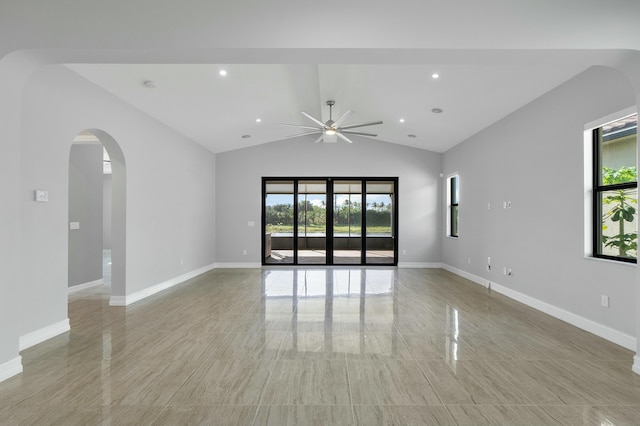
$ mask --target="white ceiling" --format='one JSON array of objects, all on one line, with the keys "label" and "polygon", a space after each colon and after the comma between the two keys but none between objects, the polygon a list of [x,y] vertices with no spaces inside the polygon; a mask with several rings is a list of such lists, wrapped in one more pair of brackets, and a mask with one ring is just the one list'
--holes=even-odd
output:
[{"label": "white ceiling", "polygon": [[[127,2],[128,14],[113,5],[106,6],[100,20],[85,20],[93,25],[81,41],[65,30],[56,30],[57,40],[68,36],[71,43],[111,47],[134,39],[133,51],[103,50],[104,61],[91,59],[66,66],[211,151],[220,152],[276,141],[298,132],[276,123],[313,124],[299,112],[304,111],[326,122],[328,115],[327,100],[335,100],[334,118],[349,109],[354,112],[345,124],[382,120],[385,124],[362,129],[378,134],[379,140],[441,152],[445,151],[595,64],[613,64],[629,49],[640,49],[640,0],[523,0],[478,2],[474,0],[404,0],[398,3],[376,2],[384,8],[364,7],[371,1],[338,2],[340,12],[327,21],[324,14],[309,14],[303,9],[251,2],[255,13],[244,13],[249,0],[237,0],[229,3],[188,0],[194,7],[183,7],[181,3],[167,2],[151,16],[138,21],[138,3]],[[24,13],[6,21],[12,31],[26,31],[25,37],[36,31],[47,33],[48,14],[34,15],[26,7]],[[78,23],[86,22],[77,15],[94,11],[81,9],[68,16],[54,7],[47,13]],[[23,19],[38,20],[31,25],[15,27],[12,22]],[[165,46],[160,49],[135,51],[135,46]],[[299,143],[313,143],[315,136],[301,137]],[[150,79],[157,87],[148,89],[143,83]],[[153,55],[166,55],[168,60],[153,60]],[[355,143],[366,143],[366,138],[354,137]],[[220,68],[229,71],[225,78],[218,74]],[[445,110],[440,114],[431,113],[433,107]],[[436,81],[430,77],[435,71],[441,75]]]},{"label": "white ceiling", "polygon": [[[314,125],[299,112],[304,111],[325,121],[329,120],[326,100],[335,100],[333,119],[347,110],[354,111],[345,124],[382,120],[384,124],[362,130],[378,134],[378,140],[440,152],[445,151],[584,70],[587,66],[583,60],[568,60],[551,66],[545,63],[491,64],[393,64],[371,65],[341,64],[320,65],[248,64],[143,64],[73,64],[68,67],[139,109],[214,152],[221,152],[274,141],[305,132],[276,123]],[[300,138],[301,143],[313,143],[314,137]],[[155,88],[145,87],[144,81],[155,82]],[[442,108],[442,114],[431,113],[432,108]],[[224,68],[228,73],[224,78],[218,74]],[[431,78],[433,73],[441,75],[438,79]]]}]

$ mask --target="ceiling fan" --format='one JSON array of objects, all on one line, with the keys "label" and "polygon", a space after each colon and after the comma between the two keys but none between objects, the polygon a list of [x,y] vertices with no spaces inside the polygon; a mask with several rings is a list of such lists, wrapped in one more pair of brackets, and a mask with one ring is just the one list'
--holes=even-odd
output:
[{"label": "ceiling fan", "polygon": [[308,132],[290,136],[286,138],[293,138],[307,135],[320,134],[320,137],[314,142],[317,143],[323,141],[326,143],[335,143],[339,138],[349,143],[354,142],[344,135],[358,135],[372,137],[376,137],[376,134],[355,131],[349,130],[360,127],[383,124],[383,122],[379,121],[356,124],[341,126],[345,119],[351,115],[352,111],[348,110],[334,122],[332,118],[332,108],[336,101],[330,100],[325,103],[329,106],[329,120],[325,123],[304,112],[300,112],[318,126],[309,126],[279,123],[280,124],[286,126],[313,130]]}]

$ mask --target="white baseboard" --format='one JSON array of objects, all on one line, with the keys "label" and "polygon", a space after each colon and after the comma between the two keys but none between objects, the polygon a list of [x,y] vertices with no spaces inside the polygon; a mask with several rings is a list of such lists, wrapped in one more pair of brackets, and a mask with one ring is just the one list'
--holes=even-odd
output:
[{"label": "white baseboard", "polygon": [[109,306],[126,306],[127,304],[127,297],[125,296],[113,296],[113,294],[110,298],[109,302]]},{"label": "white baseboard", "polygon": [[56,336],[64,333],[70,330],[70,323],[68,318],[35,331],[31,332],[19,337],[19,350],[21,351],[28,348],[45,341]]},{"label": "white baseboard", "polygon": [[640,375],[640,356],[636,355],[635,357],[634,355],[634,363],[632,369],[635,373]]},{"label": "white baseboard", "polygon": [[[455,274],[486,287],[490,286],[492,290],[503,295],[575,326],[621,346],[635,352],[637,348],[637,339],[634,337],[576,314],[550,304],[496,283],[469,273],[448,265],[443,265],[443,268]],[[640,370],[640,361],[636,360],[638,370]]]},{"label": "white baseboard", "polygon": [[442,263],[418,262],[398,262],[398,268],[441,268],[443,267]]},{"label": "white baseboard", "polygon": [[490,281],[481,277],[475,275],[463,270],[454,267],[443,263],[442,268],[452,273],[469,280],[484,287],[488,287],[490,282]]},{"label": "white baseboard", "polygon": [[127,306],[148,297],[170,288],[211,270],[215,268],[214,263],[184,274],[161,283],[152,286],[137,292],[124,296],[111,296],[109,304],[111,306]]},{"label": "white baseboard", "polygon": [[72,293],[90,288],[102,285],[104,284],[104,280],[102,279],[98,279],[100,280],[97,280],[69,287],[68,289],[68,293]]},{"label": "white baseboard", "polygon": [[262,263],[250,262],[224,262],[222,263],[215,263],[215,268],[218,269],[226,269],[245,268],[249,268],[253,269],[262,267]]},{"label": "white baseboard", "polygon": [[23,370],[21,359],[23,357],[19,356],[15,358],[0,365],[0,382],[1,382],[21,373]]}]

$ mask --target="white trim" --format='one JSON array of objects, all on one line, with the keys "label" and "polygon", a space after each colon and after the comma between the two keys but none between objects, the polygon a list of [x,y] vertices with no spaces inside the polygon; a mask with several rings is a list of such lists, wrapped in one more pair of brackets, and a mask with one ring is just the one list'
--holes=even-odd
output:
[{"label": "white trim", "polygon": [[[245,268],[258,269],[262,267],[261,263],[249,262],[226,262],[224,263],[215,263],[215,267],[216,269]],[[310,265],[308,266],[312,266],[314,265]]]},{"label": "white trim", "polygon": [[68,318],[66,319],[29,333],[19,337],[19,350],[21,351],[64,333],[70,330],[70,323]]},{"label": "white trim", "polygon": [[[581,316],[506,287],[491,281],[474,275],[448,265],[442,267],[447,270],[493,290],[505,296],[545,313],[621,346],[634,352],[637,348],[637,340],[634,336],[628,335],[619,331]],[[636,360],[638,370],[640,370],[640,361]]]},{"label": "white trim", "polygon": [[127,304],[127,300],[126,296],[111,296],[109,302],[109,306],[126,306]]},{"label": "white trim", "polygon": [[[432,262],[399,262],[398,264],[398,268],[441,268],[443,267],[442,263]],[[381,265],[379,266],[383,266],[385,265]]]},{"label": "white trim", "polygon": [[72,293],[90,288],[97,286],[104,285],[104,281],[101,277],[101,279],[69,287],[68,289],[68,293]]},{"label": "white trim", "polygon": [[491,283],[490,280],[483,278],[465,271],[446,264],[441,265],[445,270],[469,280],[484,287],[489,288]]},{"label": "white trim", "polygon": [[640,356],[636,355],[634,357],[634,363],[632,368],[633,372],[640,375]]},{"label": "white trim", "polygon": [[8,379],[18,374],[22,373],[23,369],[21,359],[23,357],[19,356],[15,358],[0,365],[0,382]]},{"label": "white trim", "polygon": [[124,296],[111,296],[109,304],[111,306],[127,306],[148,297],[182,283],[188,280],[211,270],[215,268],[214,263],[184,274],[173,278],[164,282],[151,286],[137,292]]}]

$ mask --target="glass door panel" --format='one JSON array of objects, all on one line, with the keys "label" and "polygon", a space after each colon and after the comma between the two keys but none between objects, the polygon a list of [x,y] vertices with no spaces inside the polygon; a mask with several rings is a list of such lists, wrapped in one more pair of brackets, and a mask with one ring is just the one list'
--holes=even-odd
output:
[{"label": "glass door panel", "polygon": [[393,181],[366,181],[366,251],[365,255],[367,264],[395,264],[395,219],[394,215],[395,205],[395,185]]},{"label": "glass door panel", "polygon": [[362,264],[362,181],[354,180],[356,181],[334,181],[333,186],[333,264]]},{"label": "glass door panel", "polygon": [[327,196],[327,185],[325,180],[302,180],[298,182],[298,204],[297,233],[298,243],[297,250],[298,264],[327,264],[327,259],[326,251],[327,247],[327,210],[326,206]]},{"label": "glass door panel", "polygon": [[264,258],[266,264],[294,264],[294,181],[267,181],[265,184],[265,217]]}]

